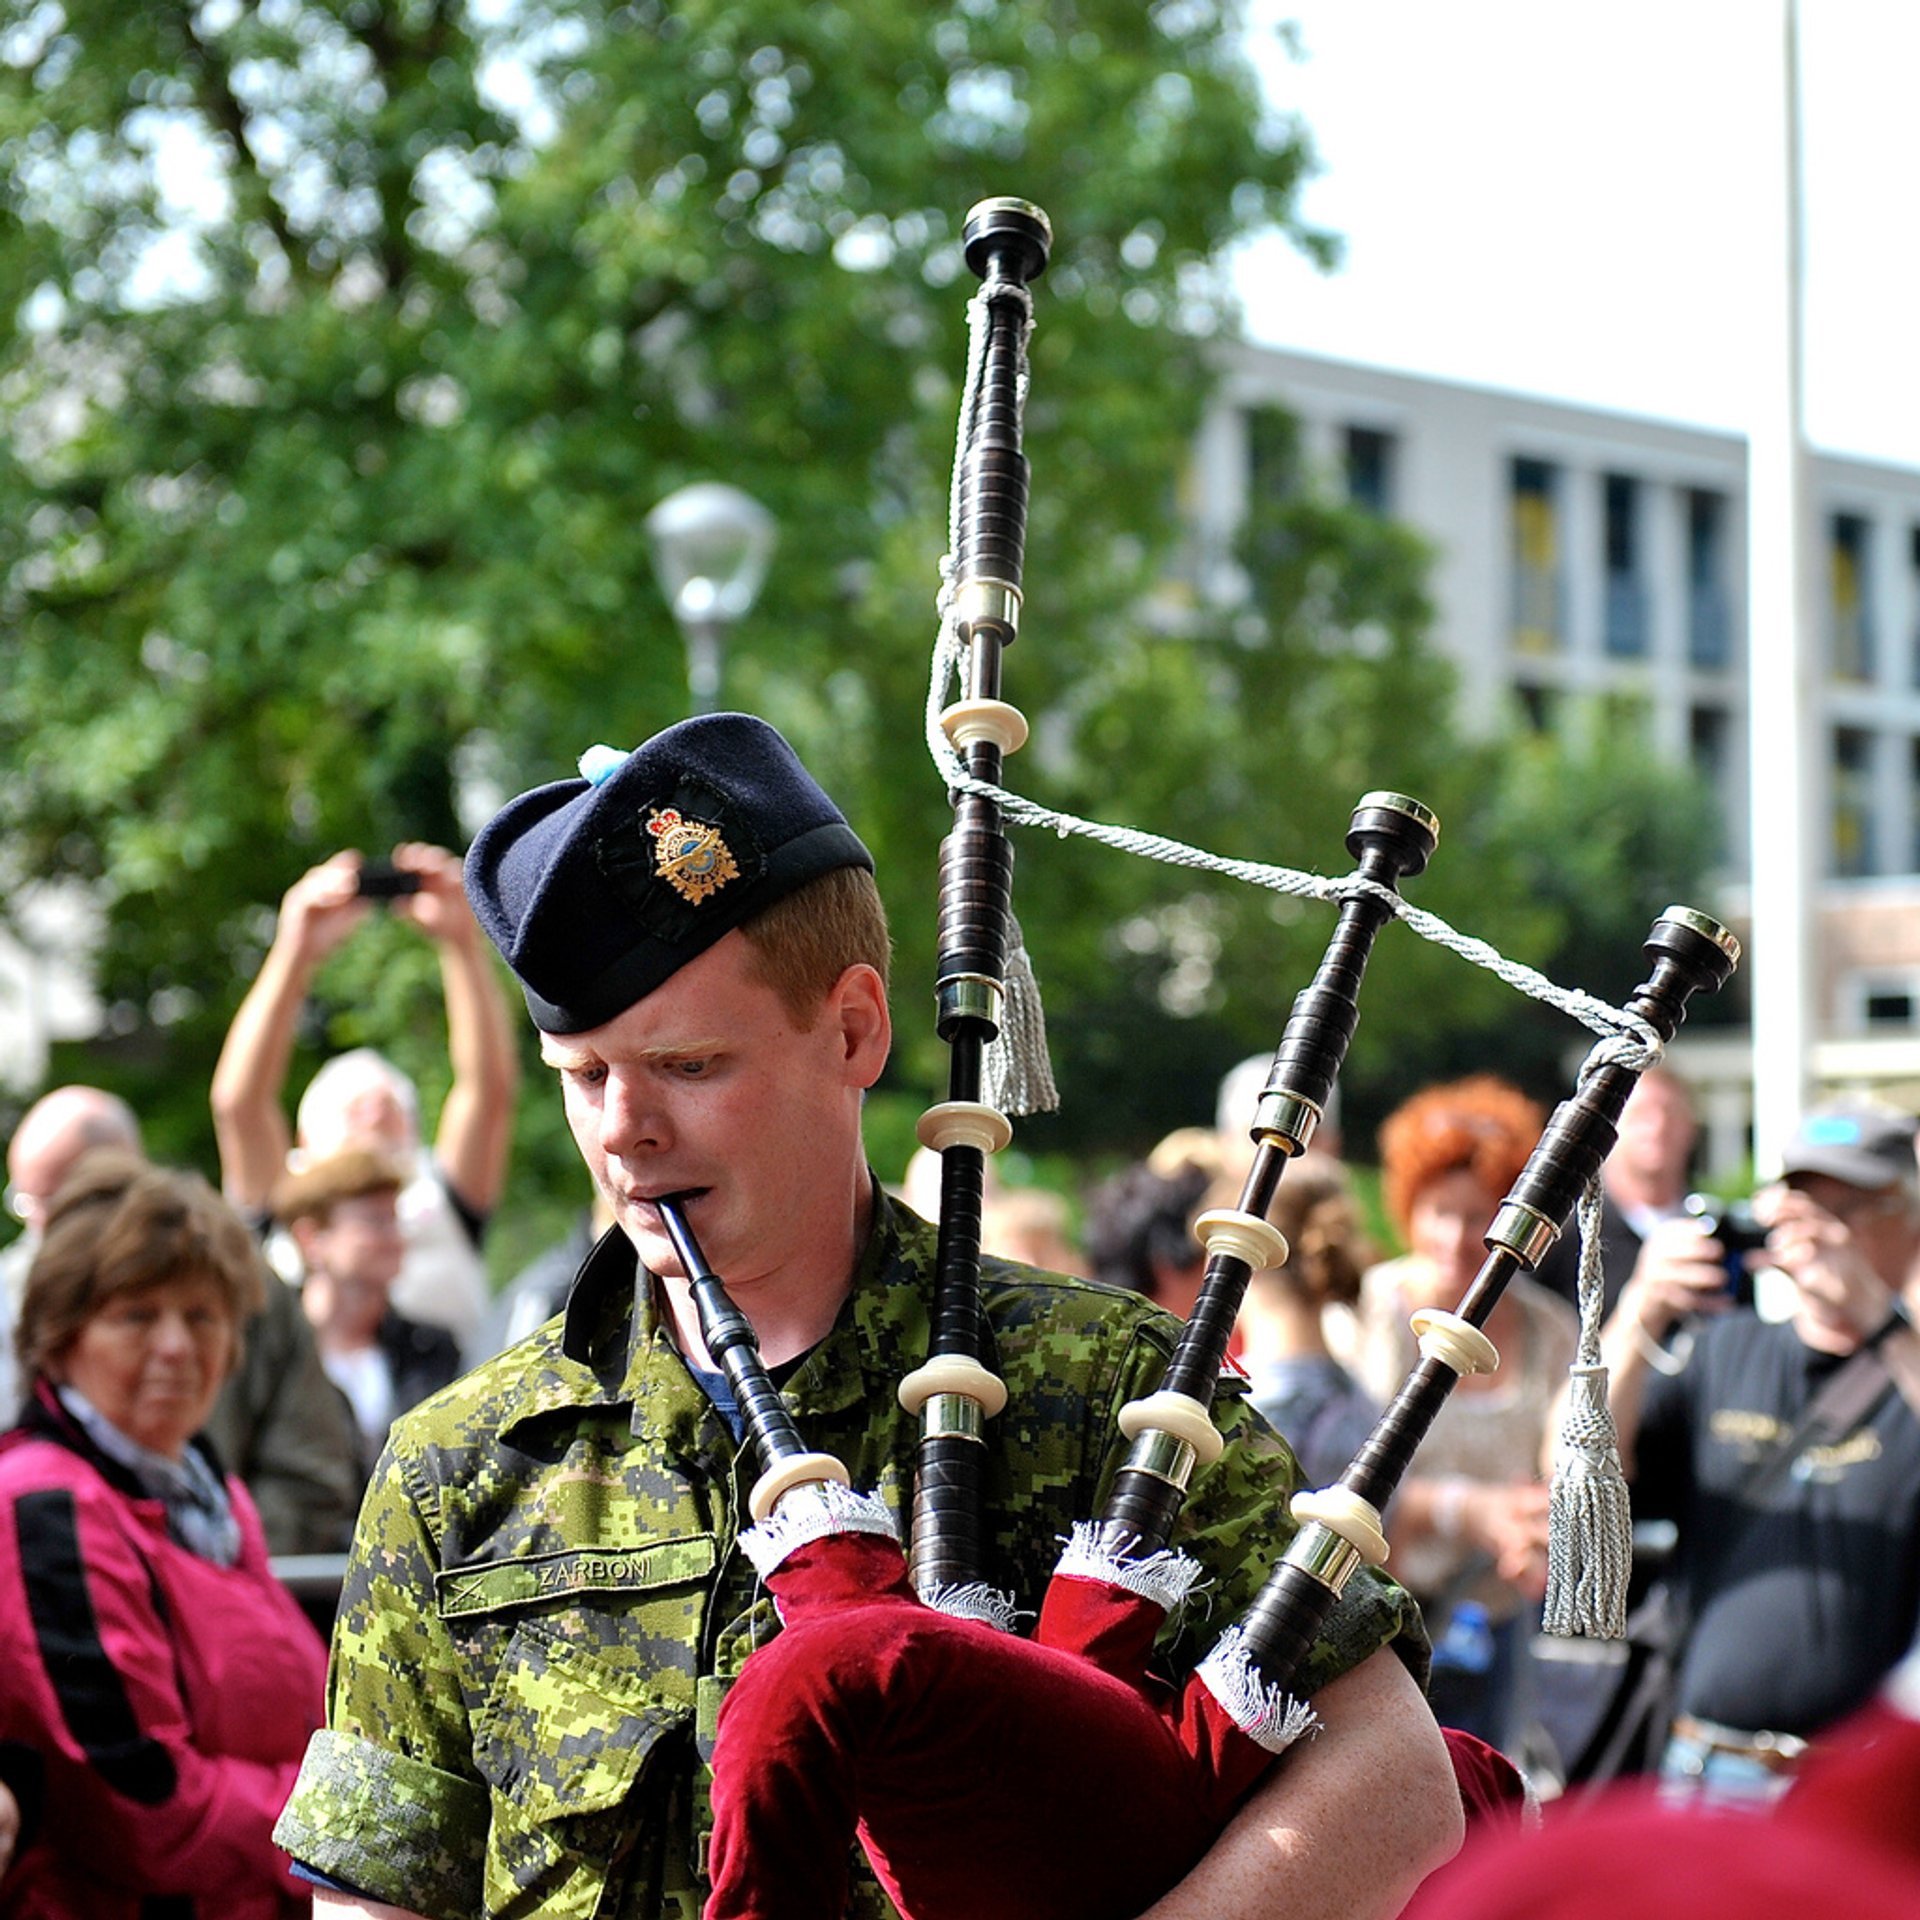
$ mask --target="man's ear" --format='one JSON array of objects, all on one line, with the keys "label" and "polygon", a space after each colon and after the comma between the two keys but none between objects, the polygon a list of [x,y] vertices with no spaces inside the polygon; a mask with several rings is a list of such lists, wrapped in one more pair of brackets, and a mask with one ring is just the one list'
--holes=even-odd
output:
[{"label": "man's ear", "polygon": [[876,969],[865,963],[857,963],[845,969],[829,993],[829,1013],[842,1050],[847,1084],[865,1090],[876,1083],[884,1069],[891,1047],[891,1022],[885,987]]}]

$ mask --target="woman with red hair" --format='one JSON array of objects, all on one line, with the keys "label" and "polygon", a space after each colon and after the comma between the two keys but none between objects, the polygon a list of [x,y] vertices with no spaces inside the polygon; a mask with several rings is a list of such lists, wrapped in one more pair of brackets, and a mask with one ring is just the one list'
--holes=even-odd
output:
[{"label": "woman with red hair", "polygon": [[[1549,1410],[1577,1346],[1577,1320],[1565,1303],[1523,1275],[1512,1280],[1484,1327],[1502,1357],[1497,1373],[1466,1376],[1438,1414],[1388,1515],[1393,1573],[1425,1606],[1436,1649],[1432,1702],[1440,1719],[1517,1754],[1528,1718],[1527,1649],[1546,1579],[1547,1487],[1541,1470],[1549,1448]],[[1379,1133],[1385,1206],[1409,1252],[1368,1272],[1363,1281],[1356,1371],[1369,1392],[1384,1404],[1419,1358],[1409,1320],[1419,1307],[1455,1308],[1486,1257],[1485,1233],[1540,1135],[1545,1112],[1516,1088],[1488,1075],[1422,1090],[1393,1113]]]}]

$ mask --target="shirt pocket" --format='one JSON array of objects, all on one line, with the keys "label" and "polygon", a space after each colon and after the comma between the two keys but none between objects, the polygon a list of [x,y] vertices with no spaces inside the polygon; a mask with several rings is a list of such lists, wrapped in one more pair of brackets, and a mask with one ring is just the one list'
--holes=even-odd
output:
[{"label": "shirt pocket", "polygon": [[685,1739],[692,1720],[692,1707],[666,1698],[614,1662],[564,1639],[546,1622],[529,1621],[515,1630],[475,1729],[474,1760],[490,1791],[491,1817],[485,1864],[483,1912],[487,1920],[592,1920],[613,1913],[630,1858],[638,1851],[649,1808],[659,1813],[660,1797],[647,1791],[648,1776]]}]

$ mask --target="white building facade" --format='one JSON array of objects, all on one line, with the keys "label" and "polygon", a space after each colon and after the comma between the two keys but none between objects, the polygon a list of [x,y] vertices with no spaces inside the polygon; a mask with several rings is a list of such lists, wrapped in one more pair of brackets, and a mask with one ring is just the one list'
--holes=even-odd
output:
[{"label": "white building facade", "polygon": [[[1458,665],[1465,725],[1557,727],[1575,705],[1630,701],[1654,751],[1693,762],[1719,796],[1726,826],[1724,911],[1739,924],[1753,851],[1748,843],[1745,443],[1735,436],[1263,348],[1228,348],[1221,387],[1201,433],[1192,499],[1204,556],[1224,561],[1257,483],[1263,416],[1279,408],[1297,420],[1304,459],[1335,487],[1420,531],[1435,547],[1436,642]],[[1920,1105],[1920,472],[1816,454],[1810,464],[1819,553],[1824,764],[1815,771],[1824,849],[1815,1077],[1829,1087],[1869,1088]],[[1721,1166],[1737,1162],[1747,1120],[1744,1044],[1728,1038],[1694,1059]]]}]

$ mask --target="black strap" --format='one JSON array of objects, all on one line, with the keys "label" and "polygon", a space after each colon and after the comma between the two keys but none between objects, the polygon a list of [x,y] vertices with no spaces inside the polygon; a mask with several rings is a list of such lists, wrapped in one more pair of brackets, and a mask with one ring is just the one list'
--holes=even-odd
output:
[{"label": "black strap", "polygon": [[94,1611],[80,1545],[76,1505],[70,1490],[53,1488],[23,1495],[15,1504],[14,1517],[30,1619],[43,1668],[54,1689],[65,1725],[87,1760],[111,1788],[141,1806],[158,1806],[172,1797],[178,1781],[171,1753],[138,1723],[123,1676],[105,1646]]},{"label": "black strap", "polygon": [[1820,1387],[1791,1431],[1752,1464],[1734,1494],[1742,1504],[1753,1504],[1809,1445],[1831,1445],[1846,1437],[1874,1411],[1893,1381],[1877,1350],[1864,1346],[1856,1350]]}]

